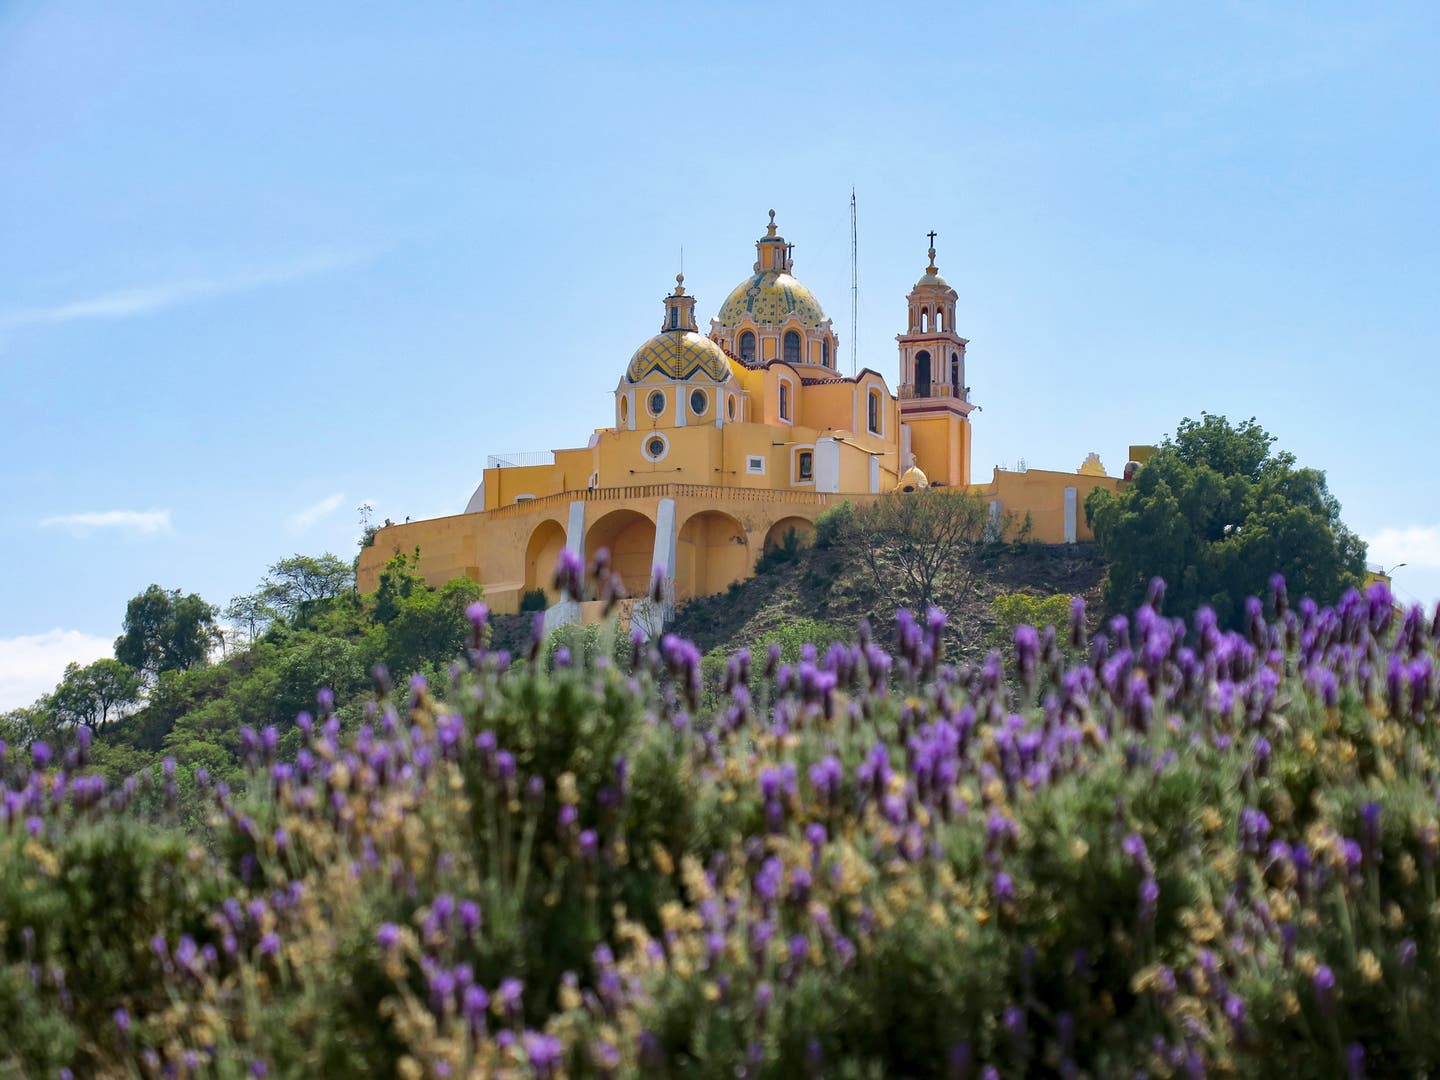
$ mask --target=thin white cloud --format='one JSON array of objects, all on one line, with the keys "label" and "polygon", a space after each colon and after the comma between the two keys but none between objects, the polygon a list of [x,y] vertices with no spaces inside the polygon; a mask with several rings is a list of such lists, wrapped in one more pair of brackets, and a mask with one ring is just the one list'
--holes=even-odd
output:
[{"label": "thin white cloud", "polygon": [[1384,528],[1367,540],[1369,562],[1385,569],[1402,563],[1413,569],[1440,570],[1440,525],[1416,525],[1412,526]]},{"label": "thin white cloud", "polygon": [[52,305],[0,311],[0,331],[37,326],[62,324],[82,320],[127,318],[145,315],[215,297],[282,284],[334,270],[357,261],[354,257],[323,254],[309,256],[290,263],[252,272],[222,277],[194,277],[143,287],[120,290]]},{"label": "thin white cloud", "polygon": [[336,511],[343,504],[345,497],[343,493],[335,493],[292,514],[287,520],[291,532],[306,532],[324,518]]},{"label": "thin white cloud", "polygon": [[42,527],[63,529],[75,535],[82,536],[97,530],[112,529],[124,531],[137,536],[154,536],[173,532],[170,509],[145,511],[120,510],[83,512],[46,517],[39,522]]},{"label": "thin white cloud", "polygon": [[0,711],[31,705],[38,697],[52,691],[60,679],[67,664],[73,662],[86,664],[111,655],[113,644],[111,640],[74,630],[57,629],[39,634],[0,638]]}]

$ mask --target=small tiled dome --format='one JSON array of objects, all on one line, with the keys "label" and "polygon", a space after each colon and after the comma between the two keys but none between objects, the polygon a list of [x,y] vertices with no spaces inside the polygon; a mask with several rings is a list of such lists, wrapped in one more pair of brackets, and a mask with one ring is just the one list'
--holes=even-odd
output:
[{"label": "small tiled dome", "polygon": [[642,345],[631,358],[626,375],[627,380],[633,383],[657,373],[672,379],[685,380],[701,375],[716,383],[724,382],[730,378],[730,366],[727,358],[719,346],[707,337],[690,330],[669,330],[657,334]]}]

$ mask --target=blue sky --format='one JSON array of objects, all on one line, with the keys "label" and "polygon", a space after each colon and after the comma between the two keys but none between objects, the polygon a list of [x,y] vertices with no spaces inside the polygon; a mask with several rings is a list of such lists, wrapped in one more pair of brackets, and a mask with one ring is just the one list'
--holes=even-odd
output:
[{"label": "blue sky", "polygon": [[1440,437],[1436,427],[1440,206],[1440,10],[1432,4],[1109,3],[940,5],[913,16],[869,4],[580,5],[0,2],[0,460],[1,500],[0,709],[51,686],[66,658],[99,655],[118,632],[126,600],[154,581],[220,602],[253,587],[270,562],[297,551],[353,554],[361,501],[398,520],[461,511],[490,452],[578,445],[611,414],[609,395],[635,346],[655,330],[680,257],[704,319],[747,272],[769,207],[795,247],[796,270],[833,316],[848,360],[848,196],[856,188],[860,215],[860,363],[892,375],[905,293],[924,266],[925,232],[937,229],[940,268],[960,294],[959,329],[969,338],[976,480],[1000,463],[1073,470],[1091,449],[1118,472],[1130,443],[1153,442],[1201,410],[1257,419],[1304,463],[1324,469],[1349,521],[1412,599],[1440,598]]}]

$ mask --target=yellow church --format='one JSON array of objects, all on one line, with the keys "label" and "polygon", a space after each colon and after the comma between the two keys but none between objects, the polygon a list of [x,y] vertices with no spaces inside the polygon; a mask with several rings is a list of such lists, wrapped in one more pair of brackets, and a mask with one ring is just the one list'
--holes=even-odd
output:
[{"label": "yellow church", "polygon": [[[374,590],[384,563],[397,553],[420,550],[419,573],[432,585],[460,576],[479,582],[496,613],[516,612],[525,593],[546,592],[548,622],[589,620],[596,605],[560,601],[551,584],[556,558],[566,547],[590,562],[604,548],[625,585],[631,617],[652,630],[662,625],[673,603],[717,592],[752,574],[759,555],[790,532],[811,533],[818,515],[841,502],[896,497],[930,486],[975,491],[987,499],[993,527],[1029,517],[1032,541],[1059,544],[1092,538],[1080,507],[1095,486],[1118,487],[1092,453],[1076,472],[996,469],[988,484],[970,484],[972,402],[966,376],[966,339],[956,331],[957,293],[938,272],[932,232],[928,265],[909,294],[898,344],[897,384],[867,367],[848,377],[837,370],[839,340],[819,301],[793,274],[793,249],[779,233],[772,210],[751,273],[732,290],[703,334],[682,274],[665,300],[661,330],[635,350],[615,389],[612,425],[595,429],[584,446],[510,460],[492,458],[463,514],[382,527],[358,561],[360,591]],[[663,576],[665,600],[658,610],[647,601],[653,569]]]}]

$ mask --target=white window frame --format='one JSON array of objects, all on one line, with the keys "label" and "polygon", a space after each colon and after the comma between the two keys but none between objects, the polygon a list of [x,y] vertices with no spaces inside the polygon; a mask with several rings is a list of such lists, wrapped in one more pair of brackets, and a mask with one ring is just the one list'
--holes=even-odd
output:
[{"label": "white window frame", "polygon": [[[814,455],[815,449],[813,444],[802,444],[792,448],[790,464],[791,486],[814,486],[815,461]],[[811,472],[809,478],[802,479],[800,475],[800,457],[801,453],[809,453],[811,457]]]},{"label": "white window frame", "polygon": [[[797,403],[796,391],[794,380],[786,376],[778,376],[778,386],[786,389],[783,393],[777,390],[777,412],[780,422],[793,426]],[[782,408],[788,403],[788,410]],[[790,415],[786,416],[786,410]]]},{"label": "white window frame", "polygon": [[665,410],[664,405],[659,411],[655,411],[652,407],[652,403],[653,395],[660,394],[662,399],[666,397],[664,389],[659,388],[653,388],[645,391],[645,403],[647,414],[653,418],[658,418],[662,416]]},{"label": "white window frame", "polygon": [[[670,445],[667,437],[659,432],[650,432],[643,438],[641,446],[642,455],[651,462],[657,462],[663,460],[668,456]],[[651,441],[659,440],[665,448],[658,454],[652,454],[650,447]]]},{"label": "white window frame", "polygon": [[762,455],[747,455],[746,464],[746,470],[747,474],[756,475],[765,475],[766,471],[766,458]]}]

